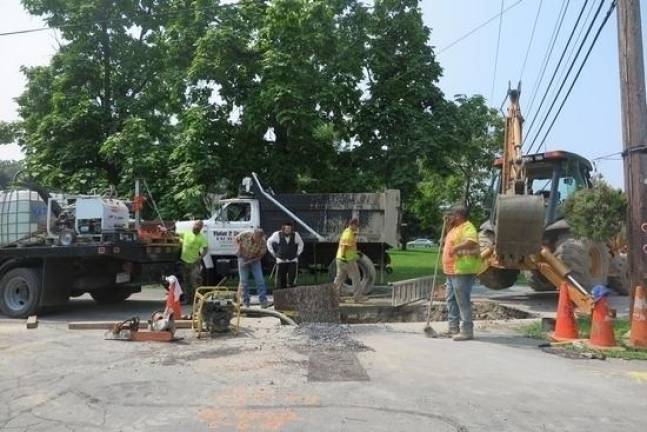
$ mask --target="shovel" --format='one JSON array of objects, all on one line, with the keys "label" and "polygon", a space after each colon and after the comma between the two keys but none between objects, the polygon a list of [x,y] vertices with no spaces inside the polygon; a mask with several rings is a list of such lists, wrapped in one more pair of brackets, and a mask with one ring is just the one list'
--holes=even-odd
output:
[{"label": "shovel", "polygon": [[439,249],[433,276],[432,281],[432,287],[430,295],[430,299],[428,304],[427,313],[427,319],[425,328],[423,330],[426,336],[429,337],[434,338],[438,337],[437,332],[431,327],[430,323],[431,315],[435,292],[438,269],[440,265],[442,253],[447,220],[444,216],[443,221],[439,243]]}]

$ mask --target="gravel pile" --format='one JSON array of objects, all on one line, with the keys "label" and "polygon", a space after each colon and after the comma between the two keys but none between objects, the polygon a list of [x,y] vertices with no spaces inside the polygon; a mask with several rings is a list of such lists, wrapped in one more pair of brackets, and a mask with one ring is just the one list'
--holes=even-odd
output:
[{"label": "gravel pile", "polygon": [[351,333],[350,326],[331,323],[308,323],[295,328],[294,334],[305,337],[305,347],[310,349],[323,350],[365,351],[370,349],[369,347],[351,337]]}]

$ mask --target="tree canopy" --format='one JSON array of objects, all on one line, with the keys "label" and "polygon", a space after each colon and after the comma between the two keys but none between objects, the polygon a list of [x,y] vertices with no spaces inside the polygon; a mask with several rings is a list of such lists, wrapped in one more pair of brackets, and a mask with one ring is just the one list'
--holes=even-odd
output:
[{"label": "tree canopy", "polygon": [[26,9],[61,31],[63,42],[48,65],[23,69],[28,85],[18,100],[20,121],[1,130],[15,136],[26,154],[24,169],[41,183],[54,188],[84,192],[114,184],[122,194],[129,194],[136,176],[147,178],[165,217],[204,216],[204,196],[210,192],[234,192],[242,177],[254,171],[277,192],[313,192],[368,191],[392,188],[401,189],[405,218],[425,229],[433,228],[437,206],[452,200],[465,200],[475,205],[480,201],[487,172],[500,135],[501,119],[479,96],[447,100],[437,86],[442,70],[429,43],[430,29],[424,25],[418,0],[375,0],[370,8],[361,0],[241,0],[234,4],[206,0],[22,0]]}]

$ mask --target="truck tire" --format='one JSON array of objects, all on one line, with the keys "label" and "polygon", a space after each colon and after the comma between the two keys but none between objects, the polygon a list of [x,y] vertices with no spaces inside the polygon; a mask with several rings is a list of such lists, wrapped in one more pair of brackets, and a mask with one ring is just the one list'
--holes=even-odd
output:
[{"label": "truck tire", "polygon": [[[357,262],[360,274],[360,285],[364,294],[368,294],[373,287],[376,277],[376,272],[375,267],[371,259],[367,256],[363,254],[360,254]],[[351,281],[347,280],[342,287],[342,295],[352,295],[353,291]],[[334,281],[336,274],[336,260],[333,260],[329,266],[329,274],[332,280]]]},{"label": "truck tire", "polygon": [[[503,269],[495,267],[488,267],[485,271],[481,272],[478,276],[480,283],[490,289],[495,290],[499,290],[508,288],[514,285],[519,275],[519,270],[513,269]],[[483,230],[479,232],[479,244],[481,252],[488,248],[493,247],[494,243],[494,232]]]},{"label": "truck tire", "polygon": [[133,292],[129,289],[115,287],[111,287],[105,289],[93,291],[90,294],[94,301],[100,304],[115,304],[120,303],[126,300]]},{"label": "truck tire", "polygon": [[[555,249],[553,253],[559,259],[571,270],[571,275],[589,292],[595,285],[606,285],[608,280],[610,255],[606,246],[604,243],[583,239],[574,239],[567,234],[559,237],[556,243]],[[527,275],[529,284],[534,291],[542,292],[545,291],[554,291],[557,289],[537,271],[532,271]]]},{"label": "truck tire", "polygon": [[619,294],[624,295],[629,295],[630,291],[628,268],[627,255],[621,254],[611,258],[609,265],[609,273],[607,286]]},{"label": "truck tire", "polygon": [[39,269],[27,268],[16,268],[7,272],[0,280],[0,310],[7,316],[13,318],[26,318],[38,312],[42,290],[42,274]]}]

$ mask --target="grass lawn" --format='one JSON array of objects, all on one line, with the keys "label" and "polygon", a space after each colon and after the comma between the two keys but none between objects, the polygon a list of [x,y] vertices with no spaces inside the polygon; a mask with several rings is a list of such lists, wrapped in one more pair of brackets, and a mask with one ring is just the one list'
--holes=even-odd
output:
[{"label": "grass lawn", "polygon": [[[391,259],[391,266],[394,271],[390,274],[385,274],[387,282],[403,280],[432,275],[438,258],[438,247],[430,248],[409,248],[406,252],[399,249],[392,249],[388,252]],[[444,280],[444,276],[440,268],[438,276]]]},{"label": "grass lawn", "polygon": [[[630,360],[647,360],[647,350],[637,350],[626,346],[626,351],[602,351],[607,357],[614,358],[620,358]],[[541,331],[541,322],[535,322],[521,327],[521,332],[527,337],[543,340],[549,340],[547,333]],[[630,330],[630,322],[625,318],[614,320],[614,333],[617,343],[621,345],[624,335]],[[577,326],[579,333],[579,337],[584,339],[590,337],[590,331],[591,323],[589,318],[577,318]],[[565,346],[575,351],[595,351],[588,348],[581,348],[573,346]]]}]

